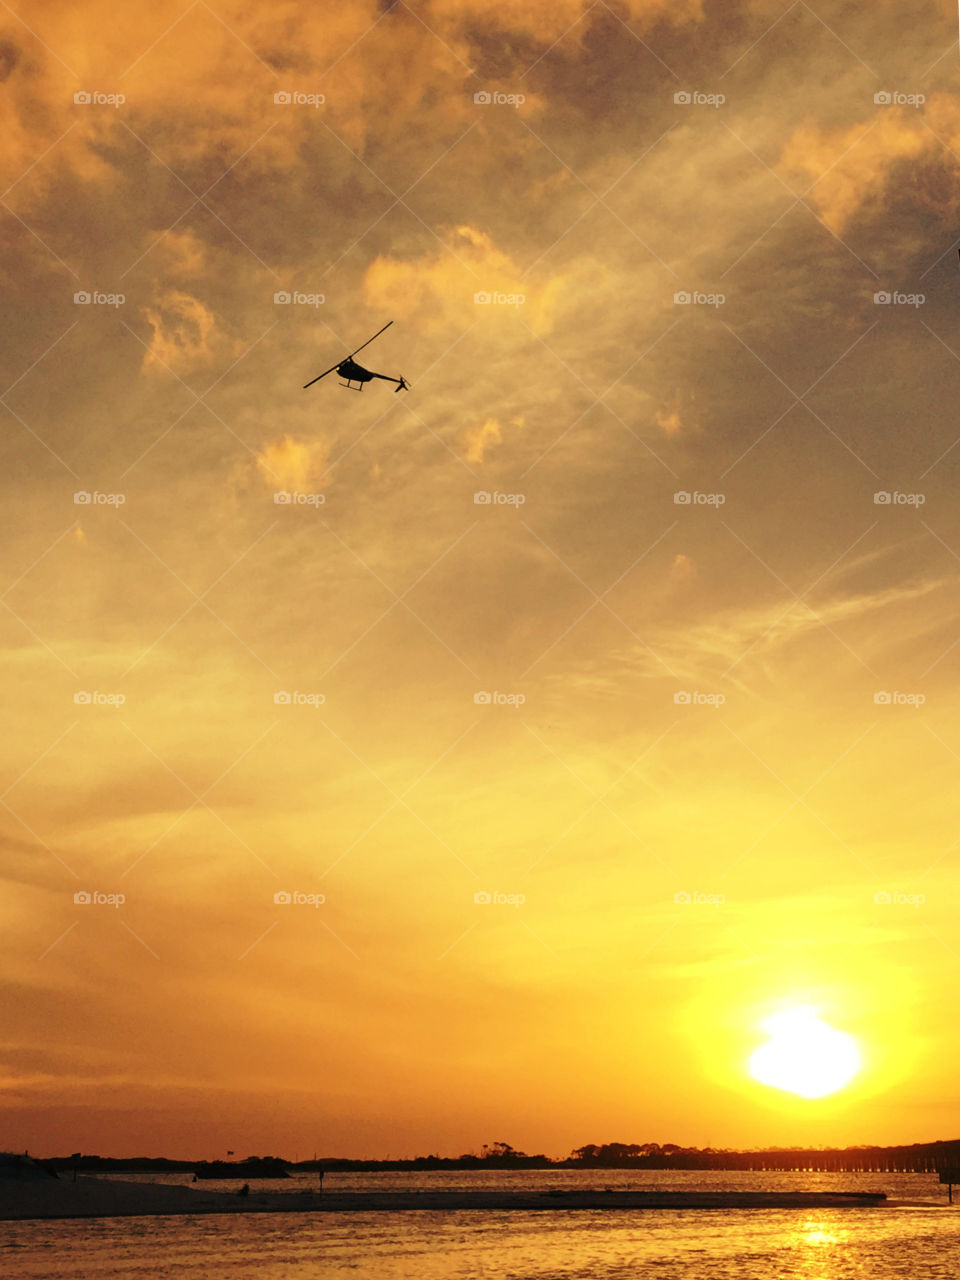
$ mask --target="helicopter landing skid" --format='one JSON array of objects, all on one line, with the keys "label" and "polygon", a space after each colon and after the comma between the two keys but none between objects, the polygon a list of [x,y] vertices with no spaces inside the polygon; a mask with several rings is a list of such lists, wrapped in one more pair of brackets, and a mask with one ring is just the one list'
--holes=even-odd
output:
[{"label": "helicopter landing skid", "polygon": [[342,388],[353,390],[358,392],[362,392],[363,388],[362,382],[360,385],[354,386],[349,382],[340,382],[339,384]]}]

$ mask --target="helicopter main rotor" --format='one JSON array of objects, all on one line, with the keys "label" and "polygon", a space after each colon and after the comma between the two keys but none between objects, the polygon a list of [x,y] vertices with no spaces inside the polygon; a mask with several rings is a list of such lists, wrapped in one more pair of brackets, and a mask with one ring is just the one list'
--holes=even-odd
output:
[{"label": "helicopter main rotor", "polygon": [[[342,358],[333,366],[304,385],[303,389],[307,389],[332,372],[339,371],[343,365],[349,365],[353,361],[353,357],[369,345],[387,329],[394,322],[391,320],[369,339],[354,351]],[[397,391],[410,389],[404,378],[397,379],[378,374],[370,374],[370,377],[376,377],[398,382]],[[354,367],[364,373],[370,373],[359,366]]]}]

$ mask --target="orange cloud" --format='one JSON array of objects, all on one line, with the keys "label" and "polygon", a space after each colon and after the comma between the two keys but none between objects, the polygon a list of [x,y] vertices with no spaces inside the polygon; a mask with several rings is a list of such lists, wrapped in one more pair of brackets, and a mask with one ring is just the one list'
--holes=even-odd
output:
[{"label": "orange cloud", "polygon": [[[589,24],[576,25],[595,7],[589,0],[501,0],[494,9],[497,29],[527,34],[548,46],[569,31],[571,39],[578,40]],[[488,0],[432,0],[426,17],[445,38],[479,30],[491,20],[492,14]],[[702,0],[626,0],[626,17],[643,30],[664,18],[680,23],[702,19],[703,13]]]},{"label": "orange cloud", "polygon": [[[495,417],[489,417],[481,425],[468,428],[463,435],[466,459],[469,463],[483,463],[487,448],[501,443],[503,437],[501,425]],[[524,421],[523,417],[518,417],[511,420],[511,426],[522,427]]]},{"label": "orange cloud", "polygon": [[514,297],[523,295],[519,270],[486,233],[466,224],[447,230],[444,240],[446,246],[407,260],[381,254],[371,262],[364,276],[363,285],[365,301],[372,307],[408,319],[415,315],[426,330],[436,330],[451,322],[466,323],[476,318],[474,296],[482,292]]},{"label": "orange cloud", "polygon": [[310,442],[299,440],[287,433],[267,444],[257,453],[256,468],[269,488],[292,491],[311,492],[326,477],[327,459],[327,447],[322,441]]},{"label": "orange cloud", "polygon": [[669,410],[665,409],[658,410],[656,414],[656,419],[657,425],[669,435],[674,435],[679,433],[681,429],[681,422],[679,414],[675,406]]},{"label": "orange cloud", "polygon": [[482,425],[468,429],[464,434],[467,461],[473,463],[483,462],[485,450],[488,446],[501,443],[502,434],[499,422],[494,418],[488,418]]},{"label": "orange cloud", "polygon": [[371,308],[407,319],[413,317],[425,332],[434,332],[452,323],[466,326],[483,319],[519,316],[537,335],[550,332],[560,311],[574,305],[578,296],[596,288],[603,270],[594,263],[574,262],[567,271],[550,275],[543,283],[524,278],[522,269],[498,247],[490,234],[468,224],[446,229],[445,246],[417,257],[404,259],[380,254],[368,267],[363,280],[364,299]]},{"label": "orange cloud", "polygon": [[165,259],[165,266],[171,274],[189,278],[199,278],[206,268],[206,256],[204,244],[192,230],[186,229],[181,231],[171,231],[166,234],[158,247]]},{"label": "orange cloud", "polygon": [[178,290],[168,290],[156,306],[143,308],[143,314],[153,330],[153,336],[144,360],[144,368],[177,372],[188,370],[207,363],[211,358],[213,346],[218,334],[216,320],[213,314],[199,299]]},{"label": "orange cloud", "polygon": [[817,207],[827,226],[838,235],[862,206],[878,191],[885,187],[895,165],[903,159],[914,159],[923,152],[939,145],[920,122],[914,110],[891,107],[878,107],[879,117],[872,126],[859,122],[849,127],[830,130],[811,124],[801,125],[791,136],[781,156],[780,168],[795,186],[800,182],[798,193],[812,182],[816,183],[808,197]]},{"label": "orange cloud", "polygon": [[656,425],[670,437],[696,430],[699,425],[699,421],[694,404],[694,394],[690,391],[683,392],[679,391],[656,411],[655,417]]},{"label": "orange cloud", "polygon": [[669,572],[670,585],[685,586],[697,575],[696,563],[693,558],[684,553],[677,553],[671,562]]}]

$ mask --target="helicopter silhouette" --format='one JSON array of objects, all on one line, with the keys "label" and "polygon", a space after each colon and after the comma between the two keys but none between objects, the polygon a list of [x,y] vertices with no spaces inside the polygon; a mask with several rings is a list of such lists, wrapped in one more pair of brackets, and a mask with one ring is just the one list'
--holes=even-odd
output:
[{"label": "helicopter silhouette", "polygon": [[[364,384],[376,378],[397,383],[396,392],[409,389],[409,385],[403,377],[397,378],[368,370],[354,361],[353,357],[371,343],[393,323],[392,319],[369,340],[335,365],[306,384],[303,389],[307,389],[330,373],[335,371],[347,381],[340,383],[343,388],[362,392]],[[355,382],[360,385],[351,386]]]}]

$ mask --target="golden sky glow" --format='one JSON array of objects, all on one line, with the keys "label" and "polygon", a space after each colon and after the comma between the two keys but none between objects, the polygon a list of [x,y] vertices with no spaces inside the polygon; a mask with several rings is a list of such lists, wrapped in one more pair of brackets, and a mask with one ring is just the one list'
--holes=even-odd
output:
[{"label": "golden sky glow", "polygon": [[[960,306],[956,251],[960,133],[955,7],[944,3],[819,4],[441,0],[309,5],[177,0],[142,7],[46,0],[0,15],[3,325],[2,807],[0,1145],[62,1153],[456,1154],[496,1139],[550,1154],[605,1140],[735,1145],[912,1141],[955,1136],[957,850]],[[800,1008],[855,1042],[861,1065],[846,1087],[812,1099],[757,1081],[749,1067],[773,1020]],[[301,386],[392,319],[394,325],[357,359],[413,388]]]}]

